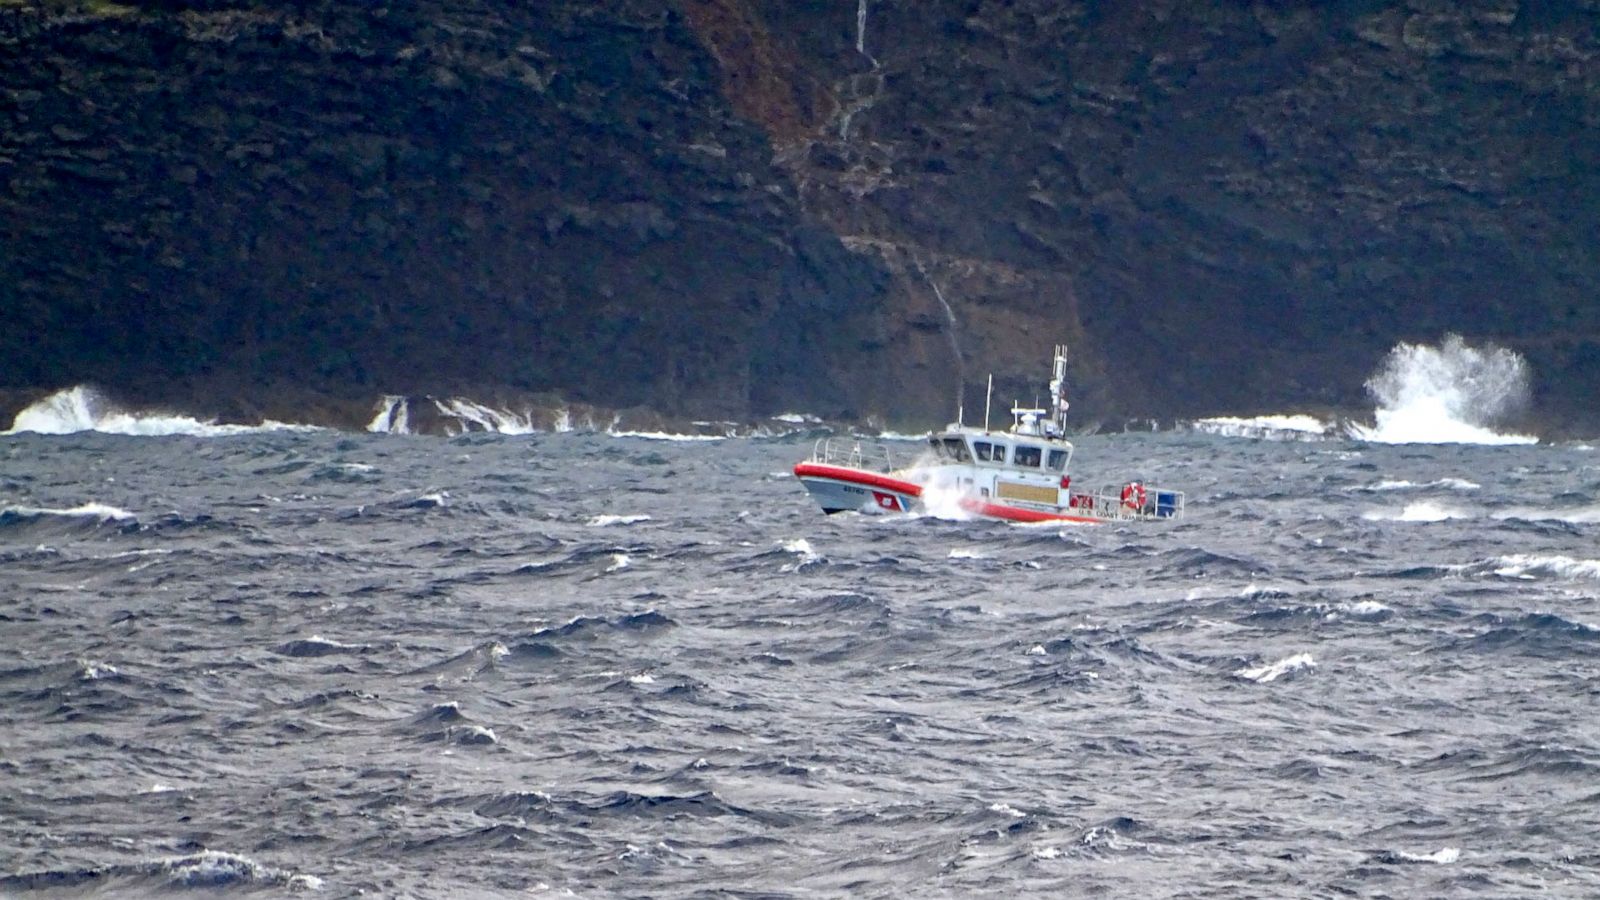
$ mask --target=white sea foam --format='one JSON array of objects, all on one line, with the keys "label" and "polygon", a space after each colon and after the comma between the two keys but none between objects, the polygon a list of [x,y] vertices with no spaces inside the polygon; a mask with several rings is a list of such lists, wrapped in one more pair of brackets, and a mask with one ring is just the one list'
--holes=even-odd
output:
[{"label": "white sea foam", "polygon": [[1380,602],[1372,600],[1361,600],[1343,607],[1345,612],[1358,617],[1371,617],[1378,616],[1391,611],[1390,607]]},{"label": "white sea foam", "polygon": [[446,731],[451,743],[467,745],[490,745],[498,743],[498,737],[492,729],[483,726],[472,724],[452,726]]},{"label": "white sea foam", "polygon": [[639,685],[647,685],[656,683],[656,679],[649,672],[642,672],[629,677],[628,681],[632,684]]},{"label": "white sea foam", "polygon": [[73,508],[47,508],[23,506],[8,506],[0,509],[0,514],[12,514],[17,516],[30,518],[43,516],[92,519],[103,523],[111,521],[129,521],[137,519],[134,514],[120,508],[96,502],[89,502]]},{"label": "white sea foam", "polygon": [[1260,683],[1269,683],[1297,671],[1311,669],[1316,665],[1310,653],[1300,653],[1279,660],[1275,662],[1254,667],[1241,668],[1233,673],[1235,676]]},{"label": "white sea foam", "polygon": [[385,395],[379,402],[375,415],[365,430],[375,433],[409,434],[409,401],[405,396]]},{"label": "white sea foam", "polygon": [[1004,814],[1014,818],[1024,818],[1026,814],[1002,802],[998,802],[990,805],[989,810],[995,812]]},{"label": "white sea foam", "polygon": [[607,527],[621,525],[629,525],[651,520],[651,516],[647,514],[635,514],[631,515],[615,514],[606,514],[592,517],[586,524],[592,527]]},{"label": "white sea foam", "polygon": [[729,436],[723,435],[687,434],[656,431],[649,432],[641,431],[623,431],[607,430],[608,434],[613,437],[632,438],[663,441],[682,442],[710,442],[727,440]]},{"label": "white sea foam", "polygon": [[460,396],[443,400],[433,400],[434,405],[442,415],[455,419],[459,424],[457,432],[482,431],[513,435],[531,434],[537,430],[528,414],[495,409]]},{"label": "white sea foam", "polygon": [[968,521],[975,518],[974,514],[963,505],[968,496],[966,491],[959,487],[953,476],[945,476],[941,475],[923,486],[918,503],[922,513],[938,519],[953,521]]},{"label": "white sea foam", "polygon": [[1384,480],[1370,486],[1357,486],[1346,490],[1368,490],[1379,492],[1421,489],[1443,489],[1463,491],[1472,491],[1482,489],[1480,484],[1459,478],[1448,477],[1421,483],[1405,480]]},{"label": "white sea foam", "polygon": [[79,660],[77,664],[79,681],[91,681],[114,677],[119,674],[116,668],[108,664],[87,660]]},{"label": "white sea foam", "polygon": [[821,424],[822,419],[810,414],[794,412],[786,412],[770,417],[775,421],[798,425],[812,425]]},{"label": "white sea foam", "polygon": [[1280,414],[1244,418],[1227,416],[1203,418],[1191,423],[1189,428],[1194,431],[1222,436],[1276,440],[1305,440],[1327,436],[1333,428],[1330,424],[1310,415],[1298,414]]},{"label": "white sea foam", "polygon": [[795,555],[797,559],[794,563],[786,564],[779,569],[783,572],[793,572],[810,565],[826,561],[824,557],[815,551],[807,539],[800,538],[782,542],[780,546],[782,550]]},{"label": "white sea foam", "polygon": [[267,420],[258,425],[222,425],[170,413],[124,411],[90,387],[80,386],[58,392],[34,403],[18,413],[8,434],[31,433],[61,435],[90,431],[131,436],[162,436],[179,435],[214,437],[280,431],[320,431],[313,426],[291,424]]},{"label": "white sea foam", "polygon": [[1568,580],[1600,580],[1600,559],[1579,559],[1562,555],[1516,554],[1498,557],[1491,561],[1493,574],[1501,577],[1534,579],[1539,578],[1552,578]]},{"label": "white sea foam", "polygon": [[967,548],[952,548],[948,553],[948,558],[952,559],[971,560],[980,560],[985,559],[988,557],[978,550]]},{"label": "white sea foam", "polygon": [[1490,516],[1498,520],[1518,519],[1528,521],[1559,521],[1577,524],[1588,524],[1600,522],[1600,506],[1590,506],[1570,509],[1549,509],[1533,507],[1518,507],[1496,510]]},{"label": "white sea foam", "polygon": [[1459,848],[1445,847],[1435,852],[1428,854],[1415,854],[1404,851],[1397,851],[1396,856],[1404,861],[1440,864],[1451,864],[1457,862],[1460,856]]},{"label": "white sea foam", "polygon": [[631,557],[625,553],[616,553],[612,555],[612,564],[605,569],[606,573],[616,572],[628,568],[631,564]]},{"label": "white sea foam", "polygon": [[241,855],[221,851],[205,850],[194,855],[164,859],[156,864],[156,869],[166,875],[174,884],[186,887],[219,887],[241,883],[281,883],[290,890],[320,890],[323,886],[323,880],[317,877],[271,869]]},{"label": "white sea foam", "polygon": [[1363,518],[1372,521],[1433,522],[1475,517],[1473,513],[1432,501],[1425,500],[1407,504],[1399,511],[1370,511],[1363,513]]},{"label": "white sea foam", "polygon": [[1532,444],[1539,440],[1532,436],[1497,432],[1491,426],[1526,403],[1529,392],[1529,368],[1521,356],[1508,349],[1491,346],[1474,347],[1452,333],[1438,346],[1403,343],[1396,346],[1366,385],[1376,401],[1375,426],[1352,425],[1348,435],[1359,440],[1382,443]]}]

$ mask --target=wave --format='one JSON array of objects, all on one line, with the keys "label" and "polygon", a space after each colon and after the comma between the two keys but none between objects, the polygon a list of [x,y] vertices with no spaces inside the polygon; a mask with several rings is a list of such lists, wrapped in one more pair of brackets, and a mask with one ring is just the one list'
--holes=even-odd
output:
[{"label": "wave", "polygon": [[58,435],[93,432],[132,436],[171,436],[176,435],[213,437],[285,431],[318,431],[318,427],[267,420],[257,425],[222,424],[170,413],[125,410],[91,387],[77,386],[53,394],[34,403],[18,413],[10,430],[0,434],[13,435],[27,433]]},{"label": "wave", "polygon": [[1529,398],[1529,371],[1526,361],[1514,351],[1490,345],[1474,348],[1457,335],[1449,334],[1439,346],[1401,343],[1394,347],[1380,368],[1365,384],[1377,403],[1374,426],[1351,425],[1349,437],[1375,443],[1456,443],[1496,445],[1537,443],[1538,437],[1495,431],[1494,424],[1522,408]]},{"label": "wave", "polygon": [[8,506],[0,509],[0,526],[8,521],[15,522],[22,520],[34,521],[49,518],[63,518],[79,520],[91,520],[99,524],[134,521],[137,517],[132,513],[117,507],[91,501],[80,506],[67,509],[30,507],[26,506]]},{"label": "wave", "polygon": [[1406,480],[1384,480],[1375,484],[1346,487],[1345,491],[1368,492],[1380,492],[1439,489],[1463,491],[1474,491],[1482,489],[1480,484],[1460,478],[1445,477],[1428,482],[1414,482]]},{"label": "wave", "polygon": [[147,862],[44,871],[0,876],[0,891],[105,890],[139,895],[191,888],[211,889],[244,887],[295,892],[322,889],[324,880],[315,876],[271,868],[239,854],[208,850],[197,853]]},{"label": "wave", "polygon": [[1587,580],[1600,581],[1600,559],[1581,559],[1560,555],[1514,554],[1495,558],[1478,565],[1495,576],[1528,580],[1538,579]]},{"label": "wave", "polygon": [[1390,521],[1427,523],[1475,517],[1474,513],[1431,501],[1419,501],[1405,505],[1400,511],[1370,511],[1362,513],[1362,518],[1369,521]]},{"label": "wave", "polygon": [[1465,508],[1429,500],[1408,503],[1398,510],[1372,510],[1362,513],[1362,518],[1369,521],[1390,521],[1427,523],[1461,519],[1486,518],[1498,521],[1535,523],[1556,522],[1575,524],[1590,524],[1600,522],[1600,507],[1588,506],[1569,509],[1550,509],[1534,507],[1514,507],[1490,510]]},{"label": "wave", "polygon": [[1313,669],[1316,665],[1311,653],[1300,653],[1279,660],[1275,662],[1251,667],[1243,667],[1233,672],[1234,676],[1259,683],[1269,683],[1302,671]]},{"label": "wave", "polygon": [[1333,424],[1306,414],[1274,414],[1247,418],[1226,416],[1204,418],[1182,425],[1179,429],[1221,436],[1273,440],[1312,440],[1326,437],[1335,432],[1336,428]]}]

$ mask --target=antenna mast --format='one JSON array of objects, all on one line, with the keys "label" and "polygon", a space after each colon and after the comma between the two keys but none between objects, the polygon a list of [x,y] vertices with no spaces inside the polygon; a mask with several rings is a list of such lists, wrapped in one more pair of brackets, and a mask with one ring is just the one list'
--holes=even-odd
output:
[{"label": "antenna mast", "polygon": [[1054,352],[1052,379],[1049,384],[1052,402],[1052,415],[1061,433],[1065,435],[1065,416],[1070,404],[1066,397],[1066,382],[1067,346],[1063,344],[1056,344]]}]

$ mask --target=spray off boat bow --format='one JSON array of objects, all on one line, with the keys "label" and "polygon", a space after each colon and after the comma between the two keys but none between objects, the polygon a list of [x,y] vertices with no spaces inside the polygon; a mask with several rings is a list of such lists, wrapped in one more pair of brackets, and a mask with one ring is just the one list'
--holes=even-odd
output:
[{"label": "spray off boat bow", "polygon": [[960,511],[980,517],[1023,522],[1052,521],[1094,523],[1182,517],[1185,494],[1132,481],[1085,491],[1073,487],[1070,470],[1074,447],[1065,437],[1066,346],[1057,344],[1050,386],[1051,404],[1048,409],[1013,406],[1011,428],[999,433],[985,428],[967,427],[959,421],[928,436],[926,451],[903,467],[897,467],[888,446],[844,438],[819,439],[809,460],[796,464],[793,472],[827,514],[844,511],[891,512],[927,512]]}]

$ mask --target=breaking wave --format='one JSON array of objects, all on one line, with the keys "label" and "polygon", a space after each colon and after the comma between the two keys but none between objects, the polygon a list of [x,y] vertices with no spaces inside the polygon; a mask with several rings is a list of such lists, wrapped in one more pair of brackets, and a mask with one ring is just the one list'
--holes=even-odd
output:
[{"label": "breaking wave", "polygon": [[1393,348],[1379,370],[1366,383],[1376,402],[1375,426],[1353,425],[1348,429],[1352,438],[1381,443],[1536,444],[1537,437],[1493,431],[1493,425],[1525,406],[1529,395],[1529,371],[1526,361],[1514,351],[1490,345],[1475,348],[1453,333],[1438,346],[1402,343]]},{"label": "breaking wave", "polygon": [[1313,416],[1302,414],[1281,414],[1246,418],[1236,417],[1213,417],[1196,420],[1187,427],[1193,431],[1227,437],[1236,437],[1275,440],[1308,440],[1326,437],[1334,430],[1334,426]]},{"label": "breaking wave", "polygon": [[132,436],[160,436],[181,435],[211,437],[278,431],[315,431],[316,427],[267,420],[257,425],[219,424],[181,415],[157,412],[139,412],[122,409],[89,386],[77,386],[53,394],[34,403],[18,413],[8,434],[32,433],[62,435],[89,431]]},{"label": "breaking wave", "polygon": [[1526,406],[1531,392],[1528,363],[1515,351],[1490,345],[1475,348],[1458,335],[1450,334],[1438,346],[1406,343],[1397,344],[1365,385],[1375,402],[1372,425],[1299,413],[1240,417],[1224,416],[1204,418],[1181,424],[1178,429],[1227,437],[1269,440],[1314,440],[1334,437],[1389,444],[1537,444],[1538,437],[1495,430],[1496,425]]}]

